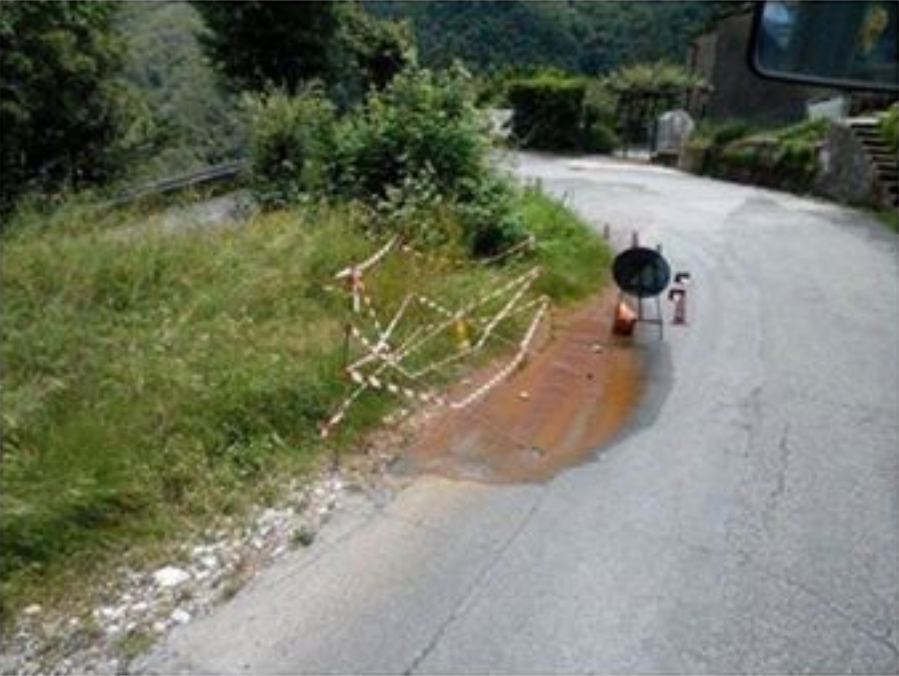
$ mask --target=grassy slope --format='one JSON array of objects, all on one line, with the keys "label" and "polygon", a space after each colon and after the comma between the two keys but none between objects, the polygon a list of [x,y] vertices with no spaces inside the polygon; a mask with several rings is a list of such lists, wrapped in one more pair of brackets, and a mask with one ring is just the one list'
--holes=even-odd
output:
[{"label": "grassy slope", "polygon": [[[340,372],[344,300],[322,288],[335,270],[370,253],[376,245],[361,234],[361,216],[348,208],[297,209],[263,216],[244,229],[204,231],[165,236],[154,232],[152,218],[137,230],[117,227],[124,216],[96,220],[75,209],[57,215],[53,224],[36,218],[4,235],[2,264],[4,393],[2,404],[4,436],[2,538],[3,602],[8,610],[67,586],[66,581],[141,544],[144,548],[275,494],[280,480],[315,467],[329,449],[317,436],[317,427],[347,391]],[[564,303],[582,297],[603,283],[610,259],[604,244],[563,208],[531,190],[523,195],[521,211],[540,242],[536,255],[507,265],[487,267],[464,263],[435,269],[435,263],[393,256],[368,286],[387,312],[413,287],[457,303],[520,273],[538,261],[547,268],[539,289]],[[333,442],[346,446],[380,420],[394,402],[370,395],[362,400]]]}]

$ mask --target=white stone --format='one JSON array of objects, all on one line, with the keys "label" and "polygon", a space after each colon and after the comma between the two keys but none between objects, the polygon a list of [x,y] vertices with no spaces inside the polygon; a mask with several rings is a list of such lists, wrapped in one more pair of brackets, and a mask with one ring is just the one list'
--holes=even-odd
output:
[{"label": "white stone", "polygon": [[22,612],[27,616],[33,616],[40,613],[42,609],[40,605],[37,604],[33,604],[26,607]]},{"label": "white stone", "polygon": [[157,621],[152,624],[152,628],[154,632],[159,633],[163,633],[167,630],[168,626],[166,622],[162,621]]},{"label": "white stone", "polygon": [[190,579],[190,573],[177,567],[167,566],[157,571],[153,574],[153,578],[156,585],[163,588],[172,588],[180,585]]},{"label": "white stone", "polygon": [[134,604],[131,609],[133,613],[141,614],[147,611],[149,607],[148,603],[144,601],[141,601]]},{"label": "white stone", "polygon": [[99,610],[99,617],[106,620],[114,621],[121,617],[123,613],[123,608],[110,607],[106,607],[101,607]]},{"label": "white stone", "polygon": [[181,624],[182,625],[188,623],[191,619],[191,614],[185,610],[179,608],[174,611],[171,615],[171,620],[177,624]]}]

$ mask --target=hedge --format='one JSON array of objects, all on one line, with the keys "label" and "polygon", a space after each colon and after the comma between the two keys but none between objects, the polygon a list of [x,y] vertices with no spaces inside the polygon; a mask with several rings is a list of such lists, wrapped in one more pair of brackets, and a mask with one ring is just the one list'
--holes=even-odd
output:
[{"label": "hedge", "polygon": [[513,109],[512,127],[513,136],[522,147],[541,150],[565,151],[611,152],[617,142],[611,122],[606,115],[602,115],[592,109],[588,102],[589,82],[584,78],[553,75],[539,75],[531,78],[512,80],[508,86],[508,99]]}]

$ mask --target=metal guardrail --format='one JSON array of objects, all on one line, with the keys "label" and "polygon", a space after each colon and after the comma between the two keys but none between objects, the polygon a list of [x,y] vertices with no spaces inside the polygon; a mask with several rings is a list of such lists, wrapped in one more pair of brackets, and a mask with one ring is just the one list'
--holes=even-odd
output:
[{"label": "metal guardrail", "polygon": [[164,195],[199,187],[236,179],[246,168],[246,161],[237,160],[208,167],[192,172],[164,179],[132,188],[122,192],[113,199],[110,206],[116,206],[132,202],[145,197],[157,195]]}]

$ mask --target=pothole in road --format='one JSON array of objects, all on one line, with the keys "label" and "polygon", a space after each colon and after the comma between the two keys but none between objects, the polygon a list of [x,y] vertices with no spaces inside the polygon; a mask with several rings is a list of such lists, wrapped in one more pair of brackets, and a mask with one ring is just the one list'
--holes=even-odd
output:
[{"label": "pothole in road", "polygon": [[[553,321],[552,336],[543,336],[543,345],[518,372],[473,406],[459,411],[443,411],[425,423],[395,469],[405,474],[430,473],[452,478],[497,483],[546,481],[566,468],[591,459],[598,449],[612,441],[631,419],[642,395],[644,375],[641,360],[630,341],[620,341],[612,335],[611,326],[616,293],[609,292],[576,309],[565,312]],[[458,390],[462,394],[490,378],[489,368]]]}]

